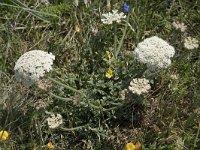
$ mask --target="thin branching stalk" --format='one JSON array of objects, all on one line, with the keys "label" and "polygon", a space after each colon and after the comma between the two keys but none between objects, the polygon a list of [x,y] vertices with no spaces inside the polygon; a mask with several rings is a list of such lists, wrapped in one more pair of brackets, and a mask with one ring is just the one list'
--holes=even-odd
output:
[{"label": "thin branching stalk", "polygon": [[50,77],[48,77],[48,79],[57,84],[62,86],[67,89],[76,93],[83,94],[82,92],[68,85],[61,83],[61,82],[54,79]]},{"label": "thin branching stalk", "polygon": [[116,106],[108,108],[104,108],[104,107],[100,105],[101,106],[97,106],[88,101],[89,106],[95,109],[101,110],[104,111],[108,111],[116,109],[122,106],[122,104],[116,104]]},{"label": "thin branching stalk", "polygon": [[70,102],[73,101],[73,100],[69,98],[65,98],[54,94],[55,93],[50,92],[49,94],[54,97],[58,99],[66,102]]},{"label": "thin branching stalk", "polygon": [[196,136],[196,137],[194,141],[193,148],[194,150],[196,148],[198,140],[199,140],[200,128],[200,122],[199,124],[198,130]]},{"label": "thin branching stalk", "polygon": [[124,39],[126,35],[127,30],[129,23],[128,25],[129,18],[129,14],[127,18],[127,19],[124,30],[123,29],[123,34],[118,46],[116,50],[115,56],[117,59],[120,49],[121,51],[121,48],[123,44]]},{"label": "thin branching stalk", "polygon": [[116,57],[117,55],[117,24],[115,22],[114,27],[114,53]]},{"label": "thin branching stalk", "polygon": [[111,9],[111,0],[107,0],[107,10],[110,11]]},{"label": "thin branching stalk", "polygon": [[64,131],[73,131],[82,129],[88,127],[88,124],[85,125],[72,128],[67,128],[61,127],[60,129]]}]

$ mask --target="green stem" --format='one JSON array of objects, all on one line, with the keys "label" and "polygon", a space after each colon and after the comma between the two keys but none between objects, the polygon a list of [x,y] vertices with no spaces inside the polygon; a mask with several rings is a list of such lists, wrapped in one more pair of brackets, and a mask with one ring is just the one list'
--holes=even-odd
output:
[{"label": "green stem", "polygon": [[116,109],[120,107],[121,105],[122,107],[122,103],[120,106],[119,104],[116,106],[108,108],[105,108],[101,106],[97,106],[93,104],[88,101],[88,103],[92,108],[97,109],[104,111],[108,111]]},{"label": "green stem", "polygon": [[117,24],[115,22],[114,27],[114,53],[116,57],[117,49]]},{"label": "green stem", "polygon": [[111,107],[107,109],[105,108],[103,108],[103,111],[107,111],[114,110],[120,107],[122,105],[119,106]]},{"label": "green stem", "polygon": [[81,129],[88,126],[88,124],[85,125],[72,128],[66,128],[62,127],[60,128],[64,131],[72,131]]},{"label": "green stem", "polygon": [[62,86],[67,89],[76,93],[83,94],[82,92],[72,87],[62,83],[50,77],[48,77],[48,79],[57,84]]},{"label": "green stem", "polygon": [[[120,38],[120,42],[117,48],[116,50],[115,48],[116,52],[115,57],[117,58],[120,50],[123,44],[123,43],[126,33],[128,27],[129,15],[128,15],[127,19],[124,30],[123,29],[123,34],[121,40]],[[116,34],[116,33],[115,32],[115,34]]]},{"label": "green stem", "polygon": [[54,97],[60,100],[67,102],[73,101],[73,100],[69,98],[65,98],[54,94],[51,92],[49,94]]},{"label": "green stem", "polygon": [[120,103],[110,102],[107,103],[117,106],[122,106],[124,104]]},{"label": "green stem", "polygon": [[89,106],[95,109],[98,109],[101,108],[93,104],[88,101]]},{"label": "green stem", "polygon": [[199,127],[197,132],[196,137],[194,141],[193,148],[194,150],[196,148],[199,135],[200,131],[200,124],[199,122]]},{"label": "green stem", "polygon": [[107,0],[107,10],[110,11],[111,9],[111,0]]}]

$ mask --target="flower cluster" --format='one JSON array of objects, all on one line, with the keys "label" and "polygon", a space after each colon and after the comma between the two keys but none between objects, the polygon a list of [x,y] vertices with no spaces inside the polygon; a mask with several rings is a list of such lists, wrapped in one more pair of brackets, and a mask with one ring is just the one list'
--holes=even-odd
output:
[{"label": "flower cluster", "polygon": [[38,81],[39,81],[40,78],[44,76],[46,72],[49,72],[52,68],[53,60],[55,60],[55,56],[53,54],[49,53],[39,50],[33,50],[23,54],[17,61],[14,68],[15,74],[16,79],[20,81],[26,86],[30,86]]},{"label": "flower cluster", "polygon": [[119,13],[118,10],[112,10],[112,14],[111,12],[103,14],[102,15],[104,18],[100,20],[105,24],[112,24],[114,22],[120,23],[122,19],[126,18],[126,14],[125,16],[123,12]]},{"label": "flower cluster", "polygon": [[150,83],[149,85],[149,80],[148,80],[144,78],[137,78],[133,79],[130,83],[130,86],[128,87],[131,92],[135,94],[140,95],[143,93],[148,93],[148,92],[151,88]]},{"label": "flower cluster", "polygon": [[109,79],[113,77],[113,72],[111,68],[108,68],[107,72],[106,73],[106,77]]},{"label": "flower cluster", "polygon": [[181,32],[185,32],[187,28],[187,27],[183,22],[181,23],[177,21],[174,21],[172,24],[176,30],[180,30]]},{"label": "flower cluster", "polygon": [[138,61],[147,65],[147,66],[150,70],[154,70],[163,68],[167,68],[171,63],[171,59],[170,58],[174,56],[175,52],[175,51],[174,47],[170,46],[167,42],[156,36],[154,36],[144,40],[144,41],[139,43],[134,52]]},{"label": "flower cluster", "polygon": [[48,124],[49,128],[53,128],[52,129],[56,128],[62,124],[63,123],[62,116],[60,114],[56,114],[55,116],[55,114],[51,114],[51,117],[49,117],[46,119]]},{"label": "flower cluster", "polygon": [[199,47],[199,43],[197,39],[192,37],[186,37],[184,40],[184,47],[191,50],[192,49],[198,48]]}]

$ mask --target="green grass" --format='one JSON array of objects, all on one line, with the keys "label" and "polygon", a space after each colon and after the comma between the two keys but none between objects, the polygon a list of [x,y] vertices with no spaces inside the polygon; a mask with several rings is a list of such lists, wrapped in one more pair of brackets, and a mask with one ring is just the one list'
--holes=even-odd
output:
[{"label": "green grass", "polygon": [[[200,41],[200,3],[196,0],[163,0],[151,1],[143,0],[127,1],[131,8],[129,14],[128,27],[126,22],[118,23],[116,33],[113,25],[104,25],[101,21],[101,14],[107,11],[106,3],[99,0],[92,2],[87,8],[82,1],[76,8],[72,1],[52,0],[49,6],[44,5],[35,0],[23,1],[17,0],[13,1],[7,0],[0,4],[0,104],[0,130],[5,130],[9,132],[9,138],[5,141],[0,140],[0,149],[16,150],[31,149],[45,149],[50,137],[57,150],[65,149],[112,150],[122,150],[128,142],[141,142],[143,150],[179,150],[177,142],[182,141],[184,150],[198,150],[200,146],[199,136],[200,128],[200,49],[188,50],[183,46],[185,36],[192,36]],[[142,76],[146,67],[135,60],[133,52],[138,43],[154,35],[161,37],[175,47],[176,53],[169,68],[147,75],[153,82],[151,90],[149,94],[141,97],[132,95],[124,101],[120,97],[121,91],[127,88],[132,78]],[[47,75],[57,81],[48,81],[53,85],[47,90],[42,90],[36,87],[27,88],[16,81],[13,69],[16,61],[23,53],[36,49],[52,52],[56,57],[52,72]],[[64,122],[58,129],[49,129],[45,119],[49,116],[47,112],[59,113],[63,116]],[[183,33],[175,29],[172,24],[175,19],[187,25],[187,30]],[[113,1],[111,3],[111,9],[120,9],[125,1]],[[104,74],[110,66],[114,73],[113,78],[107,79]],[[177,75],[178,79],[172,79],[170,75]],[[76,27],[80,27],[80,32],[76,32]],[[46,105],[38,110],[40,104]],[[116,57],[116,48],[119,52]],[[114,59],[109,59],[110,55]],[[94,33],[95,28],[98,32]],[[71,90],[69,86],[75,89]]]}]

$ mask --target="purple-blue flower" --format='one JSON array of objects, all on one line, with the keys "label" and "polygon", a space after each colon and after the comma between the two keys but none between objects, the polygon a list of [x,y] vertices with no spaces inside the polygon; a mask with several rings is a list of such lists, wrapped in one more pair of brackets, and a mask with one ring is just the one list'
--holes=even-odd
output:
[{"label": "purple-blue flower", "polygon": [[129,5],[126,3],[124,3],[123,8],[122,8],[124,12],[128,13],[129,11]]}]

